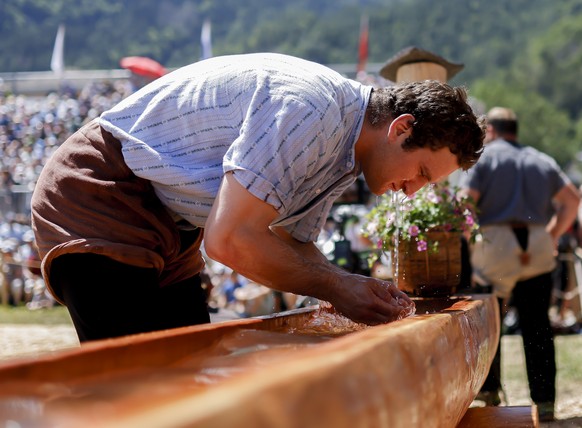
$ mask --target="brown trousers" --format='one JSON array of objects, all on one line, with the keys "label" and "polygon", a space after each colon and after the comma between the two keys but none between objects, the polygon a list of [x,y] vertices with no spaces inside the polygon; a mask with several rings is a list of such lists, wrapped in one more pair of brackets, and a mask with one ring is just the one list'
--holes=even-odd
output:
[{"label": "brown trousers", "polygon": [[32,224],[42,264],[42,273],[48,288],[53,291],[50,283],[51,263],[58,257],[65,254],[91,253],[105,256],[122,263],[137,267],[157,269],[160,276],[160,286],[169,285],[194,276],[203,269],[204,263],[200,250],[203,232],[193,244],[182,248],[179,231],[171,217],[155,194],[151,183],[134,175],[125,163],[121,151],[121,143],[98,125],[97,121],[92,121],[74,134],[54,153],[41,173],[32,198]]}]

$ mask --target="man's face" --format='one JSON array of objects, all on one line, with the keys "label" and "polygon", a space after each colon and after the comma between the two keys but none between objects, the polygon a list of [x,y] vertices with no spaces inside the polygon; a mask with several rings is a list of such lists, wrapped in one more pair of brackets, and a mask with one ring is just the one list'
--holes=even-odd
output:
[{"label": "man's face", "polygon": [[371,192],[377,195],[385,194],[388,190],[395,191],[401,190],[407,195],[412,195],[426,184],[438,182],[459,168],[456,156],[446,147],[435,151],[425,148],[415,149],[411,151],[405,151],[402,147],[402,143],[408,138],[409,132],[404,132],[398,135],[388,136],[383,150],[371,160],[370,164],[362,167],[366,181]]}]

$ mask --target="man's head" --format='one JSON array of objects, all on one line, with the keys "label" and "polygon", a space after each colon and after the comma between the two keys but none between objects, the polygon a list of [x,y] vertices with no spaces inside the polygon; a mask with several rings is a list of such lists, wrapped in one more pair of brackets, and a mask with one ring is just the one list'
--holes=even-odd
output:
[{"label": "man's head", "polygon": [[412,129],[410,135],[404,142],[402,146],[404,150],[411,151],[420,148],[428,148],[434,151],[443,148],[448,148],[457,158],[458,166],[464,170],[468,169],[477,162],[482,152],[484,133],[483,124],[474,114],[467,101],[467,93],[463,88],[451,86],[447,84],[432,80],[408,83],[373,90],[367,112],[368,119],[372,126],[381,126],[403,115],[412,115],[411,123]]},{"label": "man's head", "polygon": [[518,132],[518,122],[517,117],[514,111],[508,108],[502,107],[493,107],[487,114],[486,120],[487,126],[487,135],[486,140],[487,142],[500,137],[512,141],[516,140]]}]

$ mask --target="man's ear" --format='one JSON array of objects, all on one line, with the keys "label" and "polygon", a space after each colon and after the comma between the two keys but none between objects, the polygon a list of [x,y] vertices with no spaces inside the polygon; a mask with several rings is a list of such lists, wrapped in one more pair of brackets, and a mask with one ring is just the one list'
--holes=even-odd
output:
[{"label": "man's ear", "polygon": [[389,141],[394,139],[405,133],[411,134],[413,125],[415,119],[412,114],[402,114],[393,120],[390,125],[388,133]]}]

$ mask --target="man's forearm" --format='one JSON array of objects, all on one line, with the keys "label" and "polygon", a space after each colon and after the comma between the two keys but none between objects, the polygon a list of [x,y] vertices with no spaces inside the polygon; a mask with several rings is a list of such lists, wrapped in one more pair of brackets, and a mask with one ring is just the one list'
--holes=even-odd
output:
[{"label": "man's forearm", "polygon": [[337,310],[356,321],[374,324],[396,320],[413,312],[414,305],[408,296],[386,281],[349,273],[329,262],[313,243],[302,243],[293,239],[286,233],[270,226],[279,214],[273,207],[251,195],[230,173],[225,175],[219,192],[205,226],[205,248],[209,257],[230,267],[251,280],[275,289],[318,298],[332,303]]},{"label": "man's forearm", "polygon": [[578,208],[580,201],[580,197],[576,188],[571,184],[570,184],[563,187],[558,193],[555,198],[556,209],[556,213],[546,228],[556,243],[562,234],[566,232],[571,226],[575,220],[578,213]]},{"label": "man's forearm", "polygon": [[[302,243],[286,236],[269,231],[258,236],[255,234],[252,239],[246,239],[241,236],[231,236],[229,240],[229,250],[223,254],[221,262],[229,266],[248,278],[271,288],[292,293],[311,296],[326,300],[330,299],[330,293],[339,293],[339,284],[349,281],[349,273],[341,269],[329,262],[313,243]],[[233,241],[241,239],[238,243]]]}]

